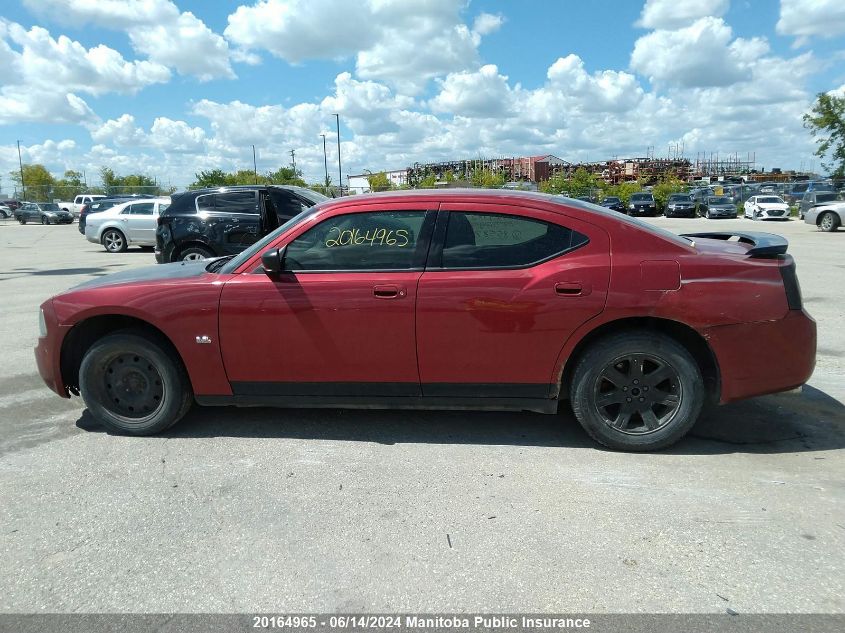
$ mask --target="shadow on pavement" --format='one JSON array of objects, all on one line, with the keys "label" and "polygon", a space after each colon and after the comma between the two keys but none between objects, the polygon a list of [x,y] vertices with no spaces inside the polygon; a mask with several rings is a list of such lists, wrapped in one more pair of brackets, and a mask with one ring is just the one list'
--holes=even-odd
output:
[{"label": "shadow on pavement", "polygon": [[[388,445],[414,443],[537,446],[604,449],[593,442],[581,428],[567,406],[563,404],[559,416],[528,413],[457,411],[407,411],[209,407],[196,406],[172,429],[160,436],[177,439],[219,437],[237,437],[375,442]],[[676,445],[666,450],[665,454],[786,453],[845,449],[845,405],[811,386],[805,386],[802,394],[779,394],[707,410],[689,435]],[[86,410],[76,424],[80,429],[93,432],[105,431]]]}]

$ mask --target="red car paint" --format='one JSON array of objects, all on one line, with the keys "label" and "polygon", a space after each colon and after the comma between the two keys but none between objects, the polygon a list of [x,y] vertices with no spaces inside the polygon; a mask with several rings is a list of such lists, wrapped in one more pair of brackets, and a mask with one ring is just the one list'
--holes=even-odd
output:
[{"label": "red car paint", "polygon": [[[64,398],[77,388],[61,359],[71,353],[65,337],[93,316],[120,315],[148,323],[168,338],[186,366],[197,399],[278,395],[320,396],[377,397],[528,397],[555,400],[573,352],[597,329],[632,319],[652,319],[651,323],[682,324],[698,334],[708,347],[718,369],[718,399],[723,402],[794,388],[809,379],[815,362],[815,323],[803,309],[789,309],[780,267],[790,265],[791,257],[751,259],[748,244],[697,238],[694,243],[672,239],[619,214],[575,201],[534,194],[493,191],[438,190],[355,196],[314,206],[312,217],[286,231],[230,273],[191,272],[181,264],[158,265],[148,278],[106,277],[48,300],[42,305],[48,333],[35,348],[39,371],[48,386]],[[314,225],[340,214],[402,209],[445,213],[454,209],[520,215],[563,225],[589,237],[587,245],[534,266],[518,269],[292,273],[270,277],[261,270],[261,252],[286,245]],[[197,344],[204,335],[212,342]]]}]

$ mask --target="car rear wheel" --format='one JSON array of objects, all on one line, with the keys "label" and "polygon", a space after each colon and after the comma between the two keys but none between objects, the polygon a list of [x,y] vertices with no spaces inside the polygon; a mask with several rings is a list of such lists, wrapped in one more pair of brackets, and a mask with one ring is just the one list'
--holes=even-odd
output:
[{"label": "car rear wheel", "polygon": [[831,212],[825,212],[819,219],[819,226],[822,231],[829,232],[836,231],[839,226],[839,219],[837,215]]},{"label": "car rear wheel", "polygon": [[182,251],[180,255],[180,261],[191,261],[211,258],[215,256],[213,252],[206,248],[201,246],[192,246]]},{"label": "car rear wheel", "polygon": [[120,332],[107,336],[96,343],[86,352],[80,367],[80,392],[90,413],[108,429],[119,434],[148,435],[160,432],[172,426],[188,412],[193,399],[189,380],[179,360],[159,342],[140,333]]},{"label": "car rear wheel", "polygon": [[103,234],[101,240],[104,247],[108,252],[115,253],[127,251],[127,245],[125,237],[122,232],[116,229],[108,229]]},{"label": "car rear wheel", "polygon": [[704,382],[698,365],[686,349],[670,337],[645,331],[610,336],[600,340],[586,350],[576,366],[570,390],[571,403],[574,414],[588,434],[599,443],[614,449],[633,451],[644,451],[664,448],[680,440],[695,424],[705,400]]}]

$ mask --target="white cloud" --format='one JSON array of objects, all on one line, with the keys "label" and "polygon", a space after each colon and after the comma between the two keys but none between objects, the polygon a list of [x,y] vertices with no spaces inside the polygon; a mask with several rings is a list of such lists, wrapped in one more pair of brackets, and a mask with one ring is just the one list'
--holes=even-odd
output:
[{"label": "white cloud", "polygon": [[90,133],[93,140],[97,143],[101,144],[110,143],[119,146],[136,146],[142,144],[145,136],[143,129],[135,125],[135,118],[130,114],[123,114],[119,118],[108,120],[98,125],[91,126]]},{"label": "white cloud", "polygon": [[762,54],[767,46],[764,40],[746,40],[738,39],[731,43],[732,30],[721,18],[704,17],[687,27],[672,31],[658,30],[645,35],[636,41],[631,57],[631,68],[647,76],[652,82],[691,87],[721,86],[733,84],[750,76],[750,71],[747,67],[748,55]]},{"label": "white cloud", "polygon": [[647,0],[636,25],[647,29],[672,29],[687,26],[700,18],[709,16],[720,17],[726,13],[729,7],[730,0]]},{"label": "white cloud", "polygon": [[121,0],[25,0],[25,4],[34,12],[57,22],[64,21],[77,25],[93,24],[103,28],[121,30],[126,32],[135,51],[147,56],[150,61],[172,68],[183,75],[193,75],[204,81],[216,78],[234,78],[234,73],[230,65],[228,44],[224,38],[210,30],[204,23],[190,12],[181,12],[171,0],[136,0],[129,2]]},{"label": "white cloud", "polygon": [[483,36],[495,32],[501,27],[504,22],[503,16],[497,14],[481,13],[474,19],[472,31],[478,35]]},{"label": "white cloud", "polygon": [[434,112],[446,112],[469,117],[489,118],[509,116],[514,106],[514,94],[508,84],[508,77],[500,74],[496,65],[485,65],[475,72],[463,72],[450,74],[440,82],[441,90],[429,103]]},{"label": "white cloud", "polygon": [[335,59],[356,56],[356,72],[360,78],[387,82],[409,95],[420,93],[432,78],[448,73],[477,67],[479,63],[477,48],[483,36],[497,30],[503,22],[503,17],[486,13],[478,14],[471,30],[461,19],[462,4],[453,0],[425,0],[409,6],[405,0],[361,0],[351,11],[332,0],[261,0],[249,6],[241,6],[229,16],[225,36],[242,51],[265,50],[292,63],[300,63],[309,59]]},{"label": "white cloud", "polygon": [[344,57],[352,54],[375,43],[380,31],[370,2],[363,2],[353,8],[340,7],[334,0],[262,0],[251,6],[239,6],[235,12],[228,17],[228,25],[224,32],[228,39],[246,49],[264,49],[276,56],[296,64],[306,59]]},{"label": "white cloud", "polygon": [[840,0],[781,0],[780,15],[776,28],[778,33],[784,35],[799,36],[800,42],[811,36],[830,38],[845,34],[845,4]]}]

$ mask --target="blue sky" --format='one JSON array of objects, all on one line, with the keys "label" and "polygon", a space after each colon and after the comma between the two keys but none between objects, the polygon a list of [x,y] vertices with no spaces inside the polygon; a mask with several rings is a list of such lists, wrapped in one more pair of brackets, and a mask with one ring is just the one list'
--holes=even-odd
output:
[{"label": "blue sky", "polygon": [[345,173],[400,168],[417,161],[467,157],[552,153],[572,161],[667,153],[670,145],[682,144],[689,158],[700,152],[755,154],[758,167],[821,167],[800,118],[818,91],[844,90],[845,75],[845,3],[828,0],[736,1],[620,0],[597,3],[540,1],[366,0],[356,3],[327,0],[266,0],[223,3],[180,0],[99,0],[6,0],[0,13],[0,185],[10,186],[7,174],[16,164],[15,140],[21,140],[25,162],[42,162],[57,175],[70,168],[94,174],[105,164],[122,173],[142,171],[180,187],[189,184],[198,169],[251,167],[251,144],[257,144],[260,171],[286,164],[293,148],[307,178],[317,181],[322,173],[322,132],[329,135],[330,162],[336,161],[333,112],[341,112]]}]

